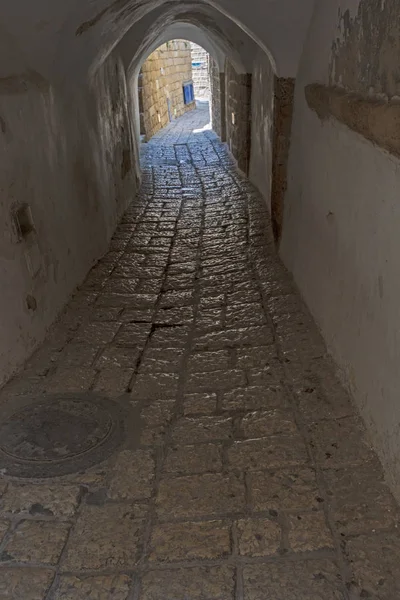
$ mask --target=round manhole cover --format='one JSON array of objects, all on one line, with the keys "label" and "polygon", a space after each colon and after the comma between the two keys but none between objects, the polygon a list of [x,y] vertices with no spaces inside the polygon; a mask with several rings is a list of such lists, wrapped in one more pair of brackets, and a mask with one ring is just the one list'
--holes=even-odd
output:
[{"label": "round manhole cover", "polygon": [[83,470],[105,459],[122,443],[124,436],[123,419],[119,405],[105,398],[87,394],[83,396],[48,396],[38,402],[33,402],[13,414],[0,425],[0,467],[6,475],[33,478],[51,477],[63,475]]}]

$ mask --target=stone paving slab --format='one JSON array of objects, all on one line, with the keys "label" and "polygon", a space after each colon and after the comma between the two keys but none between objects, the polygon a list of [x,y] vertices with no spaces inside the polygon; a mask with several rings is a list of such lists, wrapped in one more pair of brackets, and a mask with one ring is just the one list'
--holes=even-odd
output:
[{"label": "stone paving slab", "polygon": [[400,556],[399,511],[352,402],[340,384],[325,346],[291,279],[276,255],[265,203],[236,168],[226,148],[208,128],[194,134],[207,123],[207,111],[196,110],[173,122],[142,148],[143,183],[140,194],[134,199],[112,238],[109,252],[97,263],[26,368],[0,392],[0,420],[5,408],[56,392],[100,392],[118,402],[126,415],[125,434],[117,451],[103,463],[70,475],[38,480],[10,478],[5,471],[0,476],[0,599],[14,600],[395,600],[400,597]]}]

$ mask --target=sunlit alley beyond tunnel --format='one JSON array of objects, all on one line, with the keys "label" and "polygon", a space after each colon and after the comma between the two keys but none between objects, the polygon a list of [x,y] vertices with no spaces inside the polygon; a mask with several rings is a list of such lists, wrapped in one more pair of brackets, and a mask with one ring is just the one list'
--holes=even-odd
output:
[{"label": "sunlit alley beyond tunnel", "polygon": [[[22,76],[0,79],[0,126],[6,178],[12,173],[0,266],[5,275],[1,360],[0,421],[0,600],[395,600],[400,597],[400,545],[394,441],[381,441],[397,416],[384,401],[384,384],[372,397],[381,399],[379,421],[371,394],[361,392],[369,377],[367,355],[356,349],[365,329],[358,324],[357,343],[347,344],[353,323],[351,312],[368,288],[352,274],[353,300],[343,309],[349,282],[343,269],[339,286],[335,280],[337,266],[328,251],[341,239],[347,249],[340,207],[329,202],[340,195],[352,219],[345,182],[328,169],[357,155],[352,174],[357,182],[394,164],[395,142],[372,120],[354,123],[346,107],[353,102],[379,117],[382,106],[365,95],[344,92],[355,84],[343,62],[344,47],[337,42],[329,87],[304,74],[316,23],[325,24],[318,1],[303,63],[302,88],[298,91],[296,59],[275,45],[275,59],[240,20],[194,8],[178,24],[159,7],[139,18],[146,36],[128,30],[109,56],[87,64],[71,58],[77,80],[87,66],[91,79],[87,91],[82,82],[59,102],[62,76],[49,86],[44,74],[27,69]],[[79,44],[111,8],[74,28]],[[384,303],[387,281],[380,273],[373,289]],[[25,139],[17,162],[11,160],[19,133]],[[358,30],[370,21],[348,19],[345,26]],[[393,117],[390,91],[384,103],[386,120]],[[332,162],[325,148],[342,145]],[[60,54],[57,75],[71,57]],[[370,329],[374,326],[370,302],[367,309]],[[20,126],[28,114],[32,129]],[[49,200],[57,190],[57,205]]]}]

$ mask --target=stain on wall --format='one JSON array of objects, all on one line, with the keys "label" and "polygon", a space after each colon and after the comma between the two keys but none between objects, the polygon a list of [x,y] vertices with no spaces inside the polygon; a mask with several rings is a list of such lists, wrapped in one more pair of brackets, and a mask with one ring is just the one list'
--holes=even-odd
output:
[{"label": "stain on wall", "polygon": [[104,161],[109,160],[110,155],[113,157],[109,167],[109,171],[112,183],[112,193],[118,206],[118,213],[126,203],[126,199],[129,195],[131,187],[136,187],[133,182],[134,174],[132,168],[135,163],[132,137],[131,110],[123,63],[119,60],[107,62],[97,73],[94,84],[97,89],[103,90],[101,94],[96,94],[99,120],[98,121],[101,138],[106,141],[102,146]]},{"label": "stain on wall", "polygon": [[310,108],[315,111],[321,120],[333,117],[368,140],[400,158],[400,100],[394,100],[386,101],[380,98],[364,96],[336,87],[330,87],[319,84],[311,84],[305,87],[305,94],[307,102]]},{"label": "stain on wall", "polygon": [[398,0],[361,0],[356,16],[351,17],[349,10],[339,11],[339,18],[337,28],[337,36],[332,45],[332,55],[329,70],[330,84],[344,87],[350,90],[367,93],[384,94],[389,98],[400,95],[400,4]]},{"label": "stain on wall", "polygon": [[109,7],[107,7],[101,11],[91,19],[82,23],[76,30],[75,34],[77,37],[85,33],[86,32],[98,23],[102,18],[105,15],[109,12]]},{"label": "stain on wall", "polygon": [[359,3],[357,14],[352,17],[349,10],[340,11],[336,30],[338,35],[333,42],[329,67],[329,86],[317,83],[305,86],[305,94],[308,105],[322,119],[333,117],[368,140],[395,155],[400,157],[400,3],[396,0],[363,0]]},{"label": "stain on wall", "polygon": [[26,93],[30,89],[35,89],[44,91],[45,93],[48,87],[48,83],[38,72],[31,70],[27,70],[26,72],[13,74],[0,78],[0,95],[7,95],[5,94],[13,95]]}]

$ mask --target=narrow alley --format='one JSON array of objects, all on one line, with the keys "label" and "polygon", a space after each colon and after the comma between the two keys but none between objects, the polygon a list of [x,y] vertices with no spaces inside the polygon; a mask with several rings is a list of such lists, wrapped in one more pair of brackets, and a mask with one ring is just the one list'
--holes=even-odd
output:
[{"label": "narrow alley", "polygon": [[352,402],[340,383],[321,336],[276,252],[264,199],[237,169],[229,152],[208,125],[208,108],[205,101],[142,144],[142,184],[140,193],[122,218],[107,253],[93,269],[26,368],[0,391],[0,537],[0,600],[352,600],[364,598],[394,600],[400,597],[400,560],[399,513]]}]

